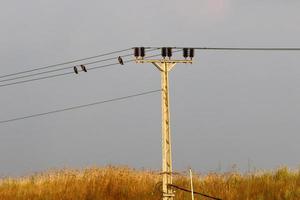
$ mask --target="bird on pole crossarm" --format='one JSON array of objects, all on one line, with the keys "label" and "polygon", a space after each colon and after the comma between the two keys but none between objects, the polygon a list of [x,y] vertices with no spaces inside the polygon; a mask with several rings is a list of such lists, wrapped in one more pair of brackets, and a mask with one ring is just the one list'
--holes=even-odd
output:
[{"label": "bird on pole crossarm", "polygon": [[162,90],[161,94],[162,120],[162,176],[162,182],[163,200],[173,200],[175,195],[173,189],[169,186],[172,185],[172,160],[171,141],[170,122],[170,118],[169,89],[169,71],[178,63],[188,64],[192,64],[192,59],[194,56],[194,48],[182,48],[183,54],[184,59],[180,60],[172,59],[172,48],[168,47],[164,47],[160,48],[162,59],[145,59],[145,47],[134,47],[134,55],[137,63],[151,63],[160,71],[161,75],[161,86]]}]

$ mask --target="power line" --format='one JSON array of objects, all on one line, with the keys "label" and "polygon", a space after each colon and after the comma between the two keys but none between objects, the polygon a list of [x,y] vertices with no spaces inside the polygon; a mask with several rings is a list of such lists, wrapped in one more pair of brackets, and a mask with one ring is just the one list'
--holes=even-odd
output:
[{"label": "power line", "polygon": [[[35,81],[47,79],[52,78],[68,75],[69,75],[73,74],[74,76],[74,72],[67,72],[65,73],[58,74],[47,76],[41,77],[27,80],[19,81],[11,83],[4,84],[0,85],[0,87],[3,87],[13,85],[25,83]],[[119,65],[119,63],[111,63],[113,64],[108,64],[95,67],[90,68],[87,70],[91,70],[95,69],[104,68],[112,66]],[[124,61],[127,62],[129,61]]]},{"label": "power line", "polygon": [[7,77],[31,72],[44,69],[55,67],[63,65],[70,64],[78,62],[95,58],[102,57],[110,55],[127,51],[131,50],[131,48],[127,48],[127,49],[120,50],[107,53],[102,54],[89,57],[87,57],[79,59],[68,61],[56,64],[44,66],[28,70],[20,72],[13,73],[0,76],[0,78],[4,78]]},{"label": "power line", "polygon": [[[40,75],[45,74],[51,73],[64,70],[71,69],[72,67],[72,70],[74,66],[68,66],[66,67],[60,68],[46,71],[42,72],[35,73],[21,76],[10,78],[2,80],[0,80],[0,84],[2,82],[12,81],[15,80],[22,79],[26,78]],[[117,56],[109,58],[106,59],[98,60],[90,62],[83,63],[77,64],[80,65],[89,65],[103,62],[113,60],[115,60],[119,57]],[[132,53],[129,54],[121,55],[122,58],[132,56]],[[157,50],[155,49],[151,49],[146,52],[151,52]]]},{"label": "power line", "polygon": [[10,83],[0,85],[0,87],[4,87],[7,86],[20,84],[34,81],[42,80],[51,78],[58,77],[66,75],[74,74],[74,72],[67,72],[65,73],[59,74],[48,76],[38,78],[32,79],[21,81]]},{"label": "power line", "polygon": [[[74,72],[67,72],[65,73],[58,74],[47,76],[41,77],[27,80],[19,81],[10,83],[2,84],[1,83],[0,88],[3,87],[14,85],[21,84],[25,83],[30,82],[41,80],[53,78],[60,77],[62,76],[74,74]],[[94,67],[92,67],[88,68],[88,71],[96,69],[107,68],[107,67],[119,65],[119,63],[112,63],[110,64],[102,65]],[[156,55],[146,56],[148,58],[157,57],[155,56],[160,56],[160,54],[154,54]],[[124,61],[124,63],[128,63],[136,61],[134,60],[136,59],[132,59],[130,60]],[[183,50],[176,50],[178,51],[174,51],[174,53],[182,51]]]},{"label": "power line", "polygon": [[[260,48],[228,47],[177,47],[173,47],[171,48],[177,49],[190,48],[198,50],[205,50],[226,51],[300,51],[300,48]],[[132,48],[128,48],[128,49],[121,50],[103,54],[95,56],[79,59],[66,62],[42,67],[30,70],[15,73],[1,76],[0,77],[1,78],[27,73],[40,70],[67,64],[69,64],[94,58],[105,56],[113,54],[130,50]],[[74,66],[67,66],[69,67],[65,67],[48,71],[31,74],[12,78],[1,80],[0,81],[0,82],[4,82],[9,81],[21,79],[44,74],[51,73],[68,69],[72,68]],[[44,79],[46,79],[47,77],[41,77],[43,78],[38,78],[30,80],[20,81],[15,83],[11,83],[0,85],[0,87],[4,86],[13,85],[26,82]],[[112,57],[110,58],[104,59],[91,62],[83,63],[81,64],[85,65],[87,65],[108,61],[113,60],[117,58],[118,57]],[[151,49],[147,52],[154,51],[162,48],[160,47],[144,47],[147,49]],[[131,54],[127,54],[125,55],[120,56],[122,57],[127,57],[133,55]],[[61,74],[60,74],[48,77],[49,78],[63,75]],[[70,73],[64,73],[65,76],[67,74],[72,74]]]},{"label": "power line", "polygon": [[16,121],[43,116],[52,114],[57,113],[73,110],[82,108],[89,107],[101,104],[117,101],[119,101],[123,100],[140,96],[148,95],[154,93],[160,92],[162,90],[161,89],[157,90],[147,91],[131,95],[120,97],[102,101],[99,101],[87,104],[70,107],[62,109],[59,109],[42,113],[41,113],[19,117],[6,120],[0,121],[0,124]]},{"label": "power line", "polygon": [[[198,50],[207,50],[226,51],[300,51],[300,48],[264,48],[266,47],[259,48],[237,47],[172,47],[170,48],[177,49],[190,48]],[[44,66],[32,69],[14,73],[4,75],[0,76],[0,79],[3,78],[17,75],[31,72],[45,69],[59,66],[78,62],[95,58],[102,57],[130,50],[133,48],[128,48],[126,49],[120,50],[102,54],[94,56],[69,61],[51,65]],[[72,67],[65,67],[63,68],[57,69],[39,73],[22,76],[17,77],[3,80],[0,80],[0,82],[4,82],[9,81],[35,76],[48,73],[59,71],[67,69]],[[117,58],[114,57],[97,61],[84,63],[82,64],[87,65],[102,62],[112,60]],[[161,47],[145,47],[146,49],[155,50],[161,49]],[[126,57],[131,55],[132,54],[127,54],[122,56],[122,57]]]},{"label": "power line", "polygon": [[193,49],[202,50],[209,50],[226,51],[300,51],[300,48],[242,48],[236,47],[238,48],[227,47],[223,48],[213,47],[196,47]]},{"label": "power line", "polygon": [[[0,80],[0,82],[4,82],[20,79],[26,78],[34,76],[36,76],[44,74],[51,73],[64,70],[73,68],[73,66],[69,66],[61,68],[58,69],[50,70],[42,72],[26,75],[16,77],[2,80]],[[117,59],[119,57],[111,57],[113,58],[104,59],[91,62],[83,63],[80,64],[82,65],[87,65],[103,62]],[[131,54],[127,54],[125,55],[121,55],[121,57],[127,57],[133,55]]]},{"label": "power line", "polygon": [[[221,199],[216,197],[210,196],[206,194],[194,191],[192,192],[195,194],[197,194],[211,199],[218,200],[223,200]],[[173,187],[173,188],[181,190],[186,192],[191,193],[192,191],[178,186],[171,184],[170,184],[167,186]]]},{"label": "power line", "polygon": [[[252,47],[171,47],[169,48],[176,49],[181,49],[186,48],[198,50],[208,50],[225,51],[300,51],[300,48],[278,48],[258,47],[250,48]],[[145,49],[160,49],[163,47],[145,47]]]}]

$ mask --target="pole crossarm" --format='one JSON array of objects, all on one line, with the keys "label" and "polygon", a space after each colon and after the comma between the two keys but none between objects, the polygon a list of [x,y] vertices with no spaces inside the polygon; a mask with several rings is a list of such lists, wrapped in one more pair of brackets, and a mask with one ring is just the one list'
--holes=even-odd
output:
[{"label": "pole crossarm", "polygon": [[175,65],[179,63],[186,64],[191,64],[194,62],[191,60],[179,60],[163,59],[156,59],[158,60],[149,59],[149,60],[141,58],[137,58],[139,59],[136,59],[136,63],[140,64],[147,63],[152,63],[159,71],[164,72],[165,70],[165,64],[169,64],[167,66],[167,71],[170,71]]},{"label": "pole crossarm", "polygon": [[191,60],[179,60],[163,59],[154,60],[150,59],[152,60],[140,59],[141,58],[135,60],[137,61],[135,62],[140,63],[178,63],[187,64],[191,64],[194,62]]},{"label": "pole crossarm", "polygon": [[155,67],[162,72],[168,72],[177,64],[175,63],[154,63],[156,62],[152,63]]}]

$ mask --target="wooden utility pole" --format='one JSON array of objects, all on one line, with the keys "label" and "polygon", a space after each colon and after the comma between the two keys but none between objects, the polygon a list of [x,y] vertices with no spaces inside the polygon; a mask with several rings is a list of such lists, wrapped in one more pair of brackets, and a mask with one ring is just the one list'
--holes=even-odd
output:
[{"label": "wooden utility pole", "polygon": [[[174,196],[174,192],[170,186],[168,186],[172,184],[172,154],[171,143],[170,120],[170,115],[169,92],[169,72],[177,63],[192,64],[192,58],[194,54],[194,49],[183,49],[185,60],[171,60],[172,54],[172,48],[167,48],[165,47],[161,48],[162,52],[162,59],[145,59],[145,48],[141,47],[142,48],[134,48],[134,51],[137,63],[151,63],[160,71],[161,75],[161,86],[162,90],[161,97],[162,119],[162,182],[163,200],[173,200],[175,195]],[[190,57],[190,61],[185,58]]]}]

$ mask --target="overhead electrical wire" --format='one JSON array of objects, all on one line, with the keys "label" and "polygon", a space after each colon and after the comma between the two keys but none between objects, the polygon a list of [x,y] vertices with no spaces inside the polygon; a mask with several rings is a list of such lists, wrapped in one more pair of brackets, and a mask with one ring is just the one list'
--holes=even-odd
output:
[{"label": "overhead electrical wire", "polygon": [[[37,114],[20,117],[6,120],[0,121],[0,124],[15,121],[21,120],[29,118],[37,117],[50,114],[67,111],[70,110],[82,108],[104,103],[112,102],[113,101],[117,101],[129,98],[145,95],[157,92],[162,90],[160,89],[158,90],[154,90],[136,94],[117,98],[104,101],[96,102],[88,104],[77,106],[67,108],[58,110],[51,111],[43,113],[39,113]],[[67,75],[72,74],[74,74],[74,72],[67,72],[65,73],[57,74],[49,76],[41,77],[33,79],[26,80],[12,83],[0,85],[0,87],[2,87],[10,85],[25,83],[27,82],[34,81],[51,78]],[[91,67],[87,70],[92,70],[111,66],[118,65],[119,65],[119,62],[115,63],[113,63],[99,66]],[[144,58],[150,58],[159,56],[161,54],[157,54],[153,55],[147,56]],[[136,60],[134,59],[130,59],[132,60],[128,60],[124,61],[124,63],[128,63],[133,62]],[[174,53],[182,51],[183,50],[175,50]]]},{"label": "overhead electrical wire", "polygon": [[3,75],[0,76],[0,78],[4,78],[6,77],[13,76],[17,75],[31,72],[41,70],[55,67],[63,65],[70,64],[74,63],[91,59],[96,58],[102,57],[110,55],[127,51],[131,50],[131,48],[126,48],[128,49],[119,50],[107,53],[101,54],[95,56],[87,57],[79,59],[68,61],[56,64],[44,66],[39,67],[28,70],[23,71],[9,74]]},{"label": "overhead electrical wire", "polygon": [[[130,48],[126,49],[120,50],[93,56],[84,58],[65,62],[52,65],[45,66],[33,69],[15,73],[0,76],[0,82],[4,82],[16,80],[44,74],[51,73],[68,69],[73,67],[74,66],[70,66],[52,70],[42,72],[15,77],[2,80],[1,79],[2,78],[13,76],[17,75],[36,71],[50,68],[68,64],[74,63],[90,59],[106,56],[122,52],[131,50],[133,48]],[[204,50],[225,51],[300,51],[300,48],[267,48],[263,47],[259,48],[243,47],[170,47],[174,49],[179,49],[188,48],[198,50]],[[88,65],[103,62],[113,60],[118,58],[116,57],[106,58],[108,59],[97,60],[92,62],[80,63],[83,65]],[[0,87],[4,86],[17,84],[32,81],[30,80],[27,80],[18,82],[14,83],[11,83],[0,85]],[[148,52],[157,50],[163,48],[161,47],[146,47],[144,48],[148,50]],[[124,54],[126,55],[121,55],[121,57],[127,57],[133,55],[131,54]],[[45,77],[41,77],[43,78],[38,78],[32,80],[39,80],[47,78]],[[57,75],[51,76],[48,78],[52,77],[61,76],[61,74]],[[68,73],[64,73],[64,75],[70,74]]]},{"label": "overhead electrical wire", "polygon": [[[300,48],[264,48],[266,47],[259,48],[237,47],[170,47],[179,51],[173,51],[176,52],[180,51],[184,48],[188,48],[198,50],[204,50],[227,51],[300,51]],[[108,53],[90,57],[71,61],[42,67],[17,73],[0,76],[0,78],[16,75],[44,69],[72,63],[89,59],[97,57],[105,56],[129,50],[133,48],[129,48],[127,49],[121,50]],[[67,73],[56,74],[48,76],[25,80],[10,83],[2,84],[1,83],[0,87],[4,87],[6,86],[19,84],[28,82],[40,80],[57,77],[66,75],[73,74],[73,72],[65,72]],[[68,66],[70,67],[66,67],[38,73],[21,76],[3,80],[0,80],[0,82],[4,82],[9,81],[26,78],[54,72],[68,69],[74,67],[72,66]],[[83,63],[84,65],[88,65],[111,60],[118,58],[116,57],[111,57],[113,58],[109,58],[101,60],[91,62]],[[107,67],[110,66],[118,65],[120,63],[113,63],[111,64],[110,64],[94,67],[89,68],[89,70]],[[163,48],[161,47],[144,47],[149,51],[153,51]],[[124,58],[133,54],[125,54],[127,55],[123,55]],[[135,60],[128,60],[130,61],[125,61],[125,63],[132,62]],[[161,54],[156,54],[158,55],[154,55],[154,56],[158,56]]]},{"label": "overhead electrical wire", "polygon": [[[247,47],[172,47],[170,48],[176,49],[191,48],[197,50],[206,50],[227,51],[300,51],[300,48],[269,48],[263,47],[259,48],[253,47],[255,48]],[[124,49],[111,52],[93,56],[83,58],[69,61],[51,65],[44,66],[32,69],[14,73],[4,75],[0,76],[0,79],[21,74],[42,70],[55,67],[74,63],[91,59],[96,58],[102,57],[131,50],[133,48],[126,48],[128,49]],[[72,67],[65,67],[59,69],[33,74],[18,77],[2,80],[0,80],[0,82],[2,82],[14,80],[28,77],[43,74],[62,70],[67,69]],[[87,65],[102,62],[112,60],[116,58],[114,57],[106,59],[91,62],[84,63],[82,64]],[[161,47],[145,47],[145,49],[157,50],[163,48]],[[127,54],[122,56],[125,57],[132,55],[130,54]]]},{"label": "overhead electrical wire", "polygon": [[[175,49],[179,49],[188,48],[198,50],[208,50],[225,51],[300,51],[300,48],[277,48],[259,47],[252,47],[254,48],[248,47],[171,47],[169,48]],[[146,49],[160,49],[163,47],[143,47]]]},{"label": "overhead electrical wire", "polygon": [[42,80],[51,78],[58,77],[66,75],[74,74],[74,72],[65,72],[67,73],[63,73],[49,76],[41,77],[27,80],[21,81],[10,83],[0,85],[0,88],[3,87],[7,86],[20,84],[34,81]]},{"label": "overhead electrical wire", "polygon": [[[46,76],[36,78],[25,80],[9,83],[2,84],[1,83],[0,88],[3,87],[14,85],[21,84],[29,82],[41,80],[53,78],[62,76],[74,74],[73,70],[72,72],[68,72],[57,74]],[[92,67],[88,68],[88,71],[96,69],[105,68],[113,66],[119,65],[119,62],[114,63],[108,64]],[[150,58],[159,56],[162,54],[156,54],[154,55],[144,57],[146,58]],[[130,59],[132,60],[128,60],[124,61],[124,63],[128,63],[133,62],[136,60],[134,59]],[[183,50],[175,50],[174,53],[182,51]],[[71,66],[70,68],[72,68]]]},{"label": "overhead electrical wire", "polygon": [[[51,73],[64,70],[73,68],[73,66],[69,66],[61,68],[57,69],[49,70],[48,71],[40,72],[32,74],[25,75],[12,78],[1,80],[0,78],[0,82],[4,82],[20,79],[26,78],[34,76],[36,76],[44,74]],[[109,58],[100,60],[96,60],[96,61],[84,63],[79,63],[82,65],[87,65],[99,63],[103,62],[117,59],[119,57],[113,57]],[[128,54],[124,55],[121,55],[121,57],[125,57],[132,56],[132,54]]]},{"label": "overhead electrical wire", "polygon": [[46,112],[29,115],[14,118],[0,121],[0,124],[22,120],[28,119],[31,118],[39,117],[56,113],[58,113],[72,110],[79,109],[89,107],[97,105],[111,102],[120,101],[127,99],[136,97],[141,96],[143,96],[159,92],[162,90],[160,89],[156,89],[158,90],[152,90],[134,94],[126,96],[115,98],[107,100],[99,101],[87,104],[80,105],[61,109],[54,110]]},{"label": "overhead electrical wire", "polygon": [[[22,79],[34,76],[36,76],[44,74],[51,73],[64,70],[73,68],[75,66],[66,66],[68,67],[64,67],[56,69],[46,71],[30,74],[15,77],[2,80],[0,78],[0,83],[2,82],[6,82],[15,80]],[[89,65],[103,62],[108,61],[114,60],[118,59],[118,56],[113,56],[115,57],[112,57],[104,59],[93,61],[91,62],[81,63],[78,65]],[[122,58],[132,56],[132,53],[129,54],[121,55]],[[155,49],[151,49],[146,52],[151,52],[157,50]],[[42,70],[38,68],[34,71],[40,70]],[[26,71],[23,72],[26,73]],[[19,73],[21,73],[20,71]]]},{"label": "overhead electrical wire", "polygon": [[225,51],[300,51],[300,48],[249,48],[233,47],[226,47],[222,48],[214,47],[191,47],[197,50],[208,50]]}]

